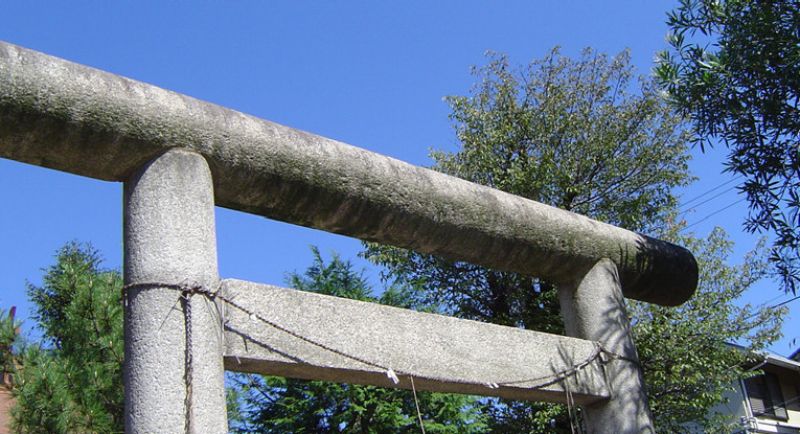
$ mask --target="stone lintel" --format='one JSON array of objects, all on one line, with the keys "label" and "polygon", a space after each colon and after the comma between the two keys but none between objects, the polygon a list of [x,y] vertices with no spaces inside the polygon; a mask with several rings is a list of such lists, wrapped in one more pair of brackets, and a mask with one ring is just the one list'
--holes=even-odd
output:
[{"label": "stone lintel", "polygon": [[[462,319],[237,280],[223,280],[223,295],[239,307],[228,304],[225,309],[226,369],[289,377],[411,389],[411,375],[417,390],[461,393],[500,397],[518,400],[565,402],[565,387],[553,377],[574,365],[593,360],[566,380],[577,404],[589,404],[609,397],[600,361],[592,359],[597,347],[590,341]],[[389,368],[396,372],[400,384],[395,385],[386,375]]]},{"label": "stone lintel", "polygon": [[0,158],[6,158],[104,180],[123,181],[146,162],[172,148],[186,148],[205,156],[213,173],[216,205],[275,219],[497,269],[566,282],[583,273],[604,257],[613,260],[619,271],[625,297],[667,305],[678,305],[692,296],[697,284],[697,266],[692,254],[683,248],[568,212],[332,140],[277,124],[173,92],[6,43],[0,42]]}]

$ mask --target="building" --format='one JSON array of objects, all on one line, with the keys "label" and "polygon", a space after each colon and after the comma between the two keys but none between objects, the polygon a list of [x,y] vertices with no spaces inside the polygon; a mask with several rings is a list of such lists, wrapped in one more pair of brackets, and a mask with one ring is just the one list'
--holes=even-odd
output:
[{"label": "building", "polygon": [[0,434],[6,434],[11,432],[10,429],[11,422],[10,411],[14,403],[12,392],[13,381],[13,377],[12,373],[17,366],[16,363],[17,359],[14,355],[13,346],[19,335],[20,331],[19,323],[15,321],[15,316],[16,308],[12,306],[7,315],[5,309],[0,309],[0,327],[4,328],[0,336]]},{"label": "building", "polygon": [[752,370],[762,371],[762,374],[737,383],[734,391],[728,394],[728,402],[717,407],[715,411],[722,414],[731,415],[730,419],[738,429],[737,433],[759,433],[800,434],[800,351],[796,351],[789,359],[775,354],[766,354],[762,362],[752,367]]},{"label": "building", "polygon": [[7,434],[11,432],[11,422],[10,411],[14,402],[11,389],[11,377],[9,373],[2,373],[2,377],[0,377],[0,434]]}]

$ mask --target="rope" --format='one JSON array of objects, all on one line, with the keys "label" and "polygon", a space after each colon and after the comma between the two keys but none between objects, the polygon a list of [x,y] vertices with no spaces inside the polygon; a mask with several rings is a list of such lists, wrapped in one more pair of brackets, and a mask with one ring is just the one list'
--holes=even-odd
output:
[{"label": "rope", "polygon": [[[422,418],[419,409],[413,377],[414,373],[400,370],[396,371],[390,367],[350,354],[298,333],[264,317],[220,293],[220,287],[213,291],[203,285],[187,282],[181,283],[145,282],[126,284],[123,291],[135,288],[162,288],[178,290],[182,293],[186,328],[186,368],[187,412],[190,412],[192,385],[192,361],[191,297],[195,294],[202,294],[214,300],[219,300],[245,313],[253,321],[259,321],[273,328],[326,351],[371,367],[377,368],[385,372],[390,381],[396,385],[400,383],[398,375],[409,377],[421,427],[423,434]],[[604,366],[614,360],[624,361],[640,366],[637,360],[611,352],[595,341],[595,349],[588,357],[580,362],[555,373],[535,378],[483,383],[487,387],[492,389],[526,383],[537,383],[525,387],[529,389],[542,389],[557,383],[562,383],[567,395],[567,402],[571,425],[573,423],[572,410],[574,403],[573,393],[566,380],[575,375],[580,371],[598,360]],[[474,384],[474,382],[431,377],[431,380],[447,381],[451,383]],[[191,429],[189,417],[187,417],[187,433]]]},{"label": "rope", "polygon": [[[602,360],[601,355],[606,355],[612,360],[626,361],[638,365],[638,361],[609,351],[602,347],[599,343],[595,343],[595,350],[585,359],[574,365],[556,373],[534,378],[484,383],[485,386],[491,389],[496,389],[502,386],[512,386],[518,384],[545,381],[541,383],[526,388],[539,389],[552,385],[572,376],[600,358],[604,365],[610,361]],[[378,368],[386,372],[388,378],[395,384],[399,384],[398,375],[415,376],[412,372],[398,370],[397,372],[391,368],[341,351],[302,335],[265,318],[237,303],[231,301],[223,296],[218,294],[217,298],[247,314],[251,320],[258,320],[284,333],[327,351],[372,367]],[[471,382],[460,382],[456,379],[446,379],[446,381],[467,384],[474,384]],[[431,377],[431,379],[444,381],[444,378]]]},{"label": "rope", "polygon": [[202,285],[195,283],[187,282],[178,284],[155,282],[144,282],[134,283],[123,286],[123,296],[131,289],[148,289],[161,288],[177,290],[181,292],[180,301],[184,317],[185,337],[185,365],[184,372],[185,394],[184,404],[185,408],[185,433],[190,434],[195,433],[194,423],[192,415],[193,393],[193,351],[192,306],[191,299],[194,294],[201,294],[213,299],[217,296],[216,292],[212,292]]},{"label": "rope", "polygon": [[322,343],[318,342],[286,328],[265,318],[237,303],[220,295],[218,298],[227,304],[242,311],[253,321],[258,320],[280,331],[324,350],[366,365],[381,369],[387,372],[387,377],[391,379],[396,385],[399,381],[395,373],[391,368],[387,368],[375,363],[357,356],[351,355]]},{"label": "rope", "polygon": [[587,358],[580,362],[557,373],[544,376],[526,379],[496,383],[488,383],[490,388],[497,388],[502,385],[507,386],[524,383],[538,382],[548,380],[534,386],[528,386],[528,388],[535,389],[540,389],[562,381],[574,375],[579,371],[592,363],[596,360],[600,359],[604,351],[600,345],[595,342],[595,349]]},{"label": "rope", "polygon": [[184,313],[185,331],[185,367],[184,378],[186,390],[185,401],[186,416],[185,419],[185,433],[193,433],[192,401],[193,381],[193,358],[192,351],[193,347],[192,334],[192,311],[191,296],[194,294],[190,292],[183,292],[181,299]]},{"label": "rope", "polygon": [[569,422],[570,424],[571,434],[576,434],[575,429],[574,422],[575,416],[573,413],[573,398],[570,387],[568,381],[564,381],[563,384],[565,392],[567,409]]},{"label": "rope", "polygon": [[422,434],[426,434],[422,417],[417,396],[416,389],[414,383],[413,376],[408,375],[411,383],[413,396],[420,427]]},{"label": "rope", "polygon": [[[613,353],[605,349],[599,344],[595,342],[595,349],[587,358],[576,364],[556,373],[534,378],[484,383],[485,386],[491,389],[496,389],[502,386],[512,386],[518,384],[543,381],[538,384],[525,387],[531,389],[541,389],[559,382],[574,375],[600,358],[604,365],[609,362],[602,360],[601,355],[608,355],[610,359],[626,361],[637,364],[639,363],[633,359]],[[257,320],[287,334],[324,350],[375,368],[385,371],[388,378],[395,384],[399,384],[398,375],[415,376],[412,372],[401,370],[396,371],[391,368],[344,352],[302,335],[265,318],[237,303],[232,301],[221,295],[217,294],[217,298],[247,314],[251,320]],[[457,379],[431,377],[432,380],[446,381],[451,383],[468,384],[474,384],[473,382],[461,381]]]}]

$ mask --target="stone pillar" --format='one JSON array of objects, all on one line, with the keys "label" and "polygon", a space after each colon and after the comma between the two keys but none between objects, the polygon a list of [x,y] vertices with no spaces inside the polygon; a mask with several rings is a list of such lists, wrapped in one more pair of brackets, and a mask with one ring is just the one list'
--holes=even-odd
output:
[{"label": "stone pillar", "polygon": [[[179,289],[169,285],[193,283],[215,291],[219,283],[216,250],[213,186],[209,168],[203,156],[186,151],[172,150],[146,164],[124,184],[124,273],[126,286],[125,307],[125,360],[124,373],[125,395],[125,429],[127,433],[227,433],[224,384],[222,330],[218,307],[203,293],[184,297]],[[191,311],[191,369],[187,369],[186,311]]]},{"label": "stone pillar", "polygon": [[644,383],[634,343],[630,331],[630,323],[626,313],[619,278],[615,264],[610,259],[601,259],[586,274],[570,284],[562,284],[559,290],[560,306],[567,334],[571,336],[599,342],[606,350],[622,357],[609,360],[606,369],[611,395],[610,400],[583,407],[583,414],[588,433],[604,433],[633,434],[655,432],[644,388]]}]

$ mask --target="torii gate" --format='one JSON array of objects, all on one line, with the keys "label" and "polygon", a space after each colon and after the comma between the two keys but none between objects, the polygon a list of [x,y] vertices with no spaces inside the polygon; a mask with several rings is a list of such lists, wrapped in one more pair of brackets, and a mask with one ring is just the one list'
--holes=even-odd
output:
[{"label": "torii gate", "polygon": [[[589,432],[641,433],[654,431],[622,296],[664,305],[678,305],[692,296],[697,284],[697,263],[686,249],[575,214],[125,78],[0,42],[0,157],[104,180],[124,182],[125,366],[125,425],[127,433],[227,432],[223,379],[224,369],[381,386],[571,403],[583,406]],[[214,204],[283,221],[558,282],[562,313],[569,338],[234,280],[220,280],[217,270]]]}]

